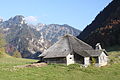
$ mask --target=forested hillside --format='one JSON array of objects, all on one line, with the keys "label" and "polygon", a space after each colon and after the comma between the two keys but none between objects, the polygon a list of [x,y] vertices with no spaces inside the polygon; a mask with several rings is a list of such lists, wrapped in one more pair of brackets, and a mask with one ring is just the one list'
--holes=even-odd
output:
[{"label": "forested hillside", "polygon": [[101,42],[102,46],[106,48],[109,47],[117,45],[120,45],[120,0],[113,0],[108,6],[104,8],[104,10],[99,13],[96,17],[94,21],[84,29],[82,33],[79,33],[81,34],[77,37],[79,38],[91,45],[94,46],[95,46],[95,44],[99,42],[100,44]]}]

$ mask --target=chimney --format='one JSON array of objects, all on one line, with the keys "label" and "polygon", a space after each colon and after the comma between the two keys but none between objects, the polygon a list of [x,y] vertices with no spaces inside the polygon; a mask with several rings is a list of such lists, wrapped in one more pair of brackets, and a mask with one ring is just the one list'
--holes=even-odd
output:
[{"label": "chimney", "polygon": [[102,48],[99,42],[98,44],[97,42],[96,46],[96,50],[102,50]]}]

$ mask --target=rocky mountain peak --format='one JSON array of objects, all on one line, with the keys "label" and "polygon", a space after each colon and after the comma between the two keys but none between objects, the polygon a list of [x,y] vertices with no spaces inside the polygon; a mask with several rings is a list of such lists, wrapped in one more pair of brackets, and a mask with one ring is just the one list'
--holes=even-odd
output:
[{"label": "rocky mountain peak", "polygon": [[23,26],[21,25],[26,24],[24,18],[24,16],[20,15],[16,15],[18,16],[12,17],[8,20],[2,22],[1,25],[3,26],[0,26],[0,27],[7,28],[13,27],[17,26],[15,27],[19,26]]},{"label": "rocky mountain peak", "polygon": [[12,18],[12,16],[8,21],[15,23],[13,24],[24,24],[25,22],[24,18],[26,18],[24,16],[20,15],[16,15],[16,16]]}]

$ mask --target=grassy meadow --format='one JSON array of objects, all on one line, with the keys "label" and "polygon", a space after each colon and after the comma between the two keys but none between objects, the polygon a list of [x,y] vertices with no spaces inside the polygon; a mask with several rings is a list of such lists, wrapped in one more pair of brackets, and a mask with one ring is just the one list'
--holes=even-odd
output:
[{"label": "grassy meadow", "polygon": [[13,67],[19,65],[29,64],[33,62],[36,62],[37,60],[24,59],[9,57],[7,56],[0,58],[0,80],[120,80],[120,65],[118,58],[111,56],[112,55],[119,55],[120,53],[120,52],[110,52],[109,55],[110,53],[110,58],[113,59],[114,59],[118,60],[117,62],[113,63],[113,62],[109,64],[110,65],[103,67],[99,67],[101,68],[91,66],[87,68],[81,68],[79,64],[69,65],[69,66],[57,64],[50,64],[46,66],[42,67],[31,67],[23,68],[19,68]]}]

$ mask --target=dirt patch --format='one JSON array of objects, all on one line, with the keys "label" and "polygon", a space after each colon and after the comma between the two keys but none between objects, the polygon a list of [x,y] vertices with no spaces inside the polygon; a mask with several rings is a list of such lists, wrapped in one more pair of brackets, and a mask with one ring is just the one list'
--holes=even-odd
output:
[{"label": "dirt patch", "polygon": [[23,65],[15,66],[13,67],[19,68],[32,67],[40,67],[47,66],[47,64],[45,63],[33,63],[35,64],[31,64]]}]

